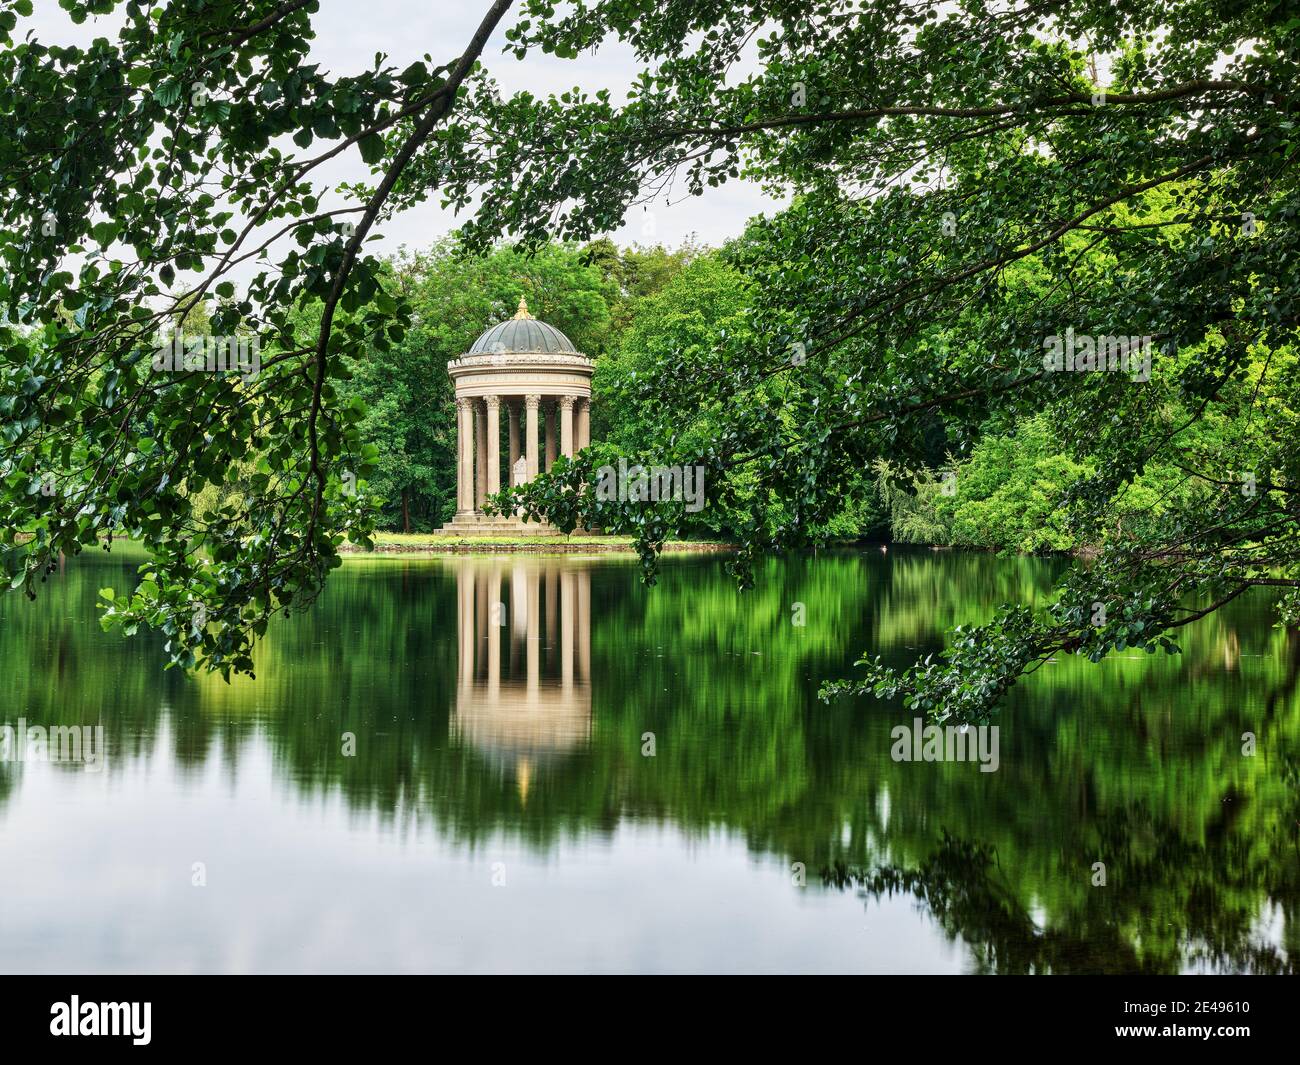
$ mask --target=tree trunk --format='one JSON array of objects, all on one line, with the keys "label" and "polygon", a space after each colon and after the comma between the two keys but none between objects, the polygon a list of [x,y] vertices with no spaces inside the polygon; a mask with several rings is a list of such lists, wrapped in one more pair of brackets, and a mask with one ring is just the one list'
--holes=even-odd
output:
[{"label": "tree trunk", "polygon": [[410,520],[408,491],[404,488],[402,494],[402,508],[403,532],[407,534],[411,532]]}]

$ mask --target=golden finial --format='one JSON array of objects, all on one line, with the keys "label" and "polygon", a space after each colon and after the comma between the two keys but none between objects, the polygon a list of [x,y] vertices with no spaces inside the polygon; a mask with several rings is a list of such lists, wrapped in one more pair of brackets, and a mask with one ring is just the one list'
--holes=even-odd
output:
[{"label": "golden finial", "polygon": [[533,317],[528,310],[525,297],[521,295],[516,313],[513,317],[517,320],[532,319]]}]

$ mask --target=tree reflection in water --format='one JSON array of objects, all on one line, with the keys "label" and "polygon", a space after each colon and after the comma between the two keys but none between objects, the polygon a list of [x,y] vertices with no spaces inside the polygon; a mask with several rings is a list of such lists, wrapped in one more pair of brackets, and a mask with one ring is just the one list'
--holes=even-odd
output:
[{"label": "tree reflection in water", "polygon": [[[1060,562],[897,550],[835,553],[765,564],[753,591],[738,592],[718,557],[667,559],[658,587],[642,588],[631,560],[518,557],[349,560],[310,613],[275,625],[260,648],[256,682],[164,673],[157,640],[103,635],[94,621],[97,588],[129,586],[137,559],[78,560],[36,604],[0,599],[0,658],[12,712],[46,724],[103,724],[111,775],[160,757],[197,780],[215,759],[236,788],[247,763],[267,764],[294,802],[323,804],[337,797],[381,828],[426,833],[466,849],[505,835],[542,854],[578,854],[629,824],[664,824],[701,841],[697,861],[707,861],[718,832],[744,842],[758,875],[783,875],[794,861],[827,874],[807,889],[857,888],[869,901],[909,893],[945,934],[966,945],[975,969],[1002,972],[1174,971],[1199,968],[1294,972],[1300,937],[1297,903],[1300,815],[1300,643],[1295,632],[1272,628],[1266,599],[1245,597],[1185,633],[1183,657],[1119,655],[1097,667],[1067,659],[1053,663],[1012,694],[1001,714],[1001,768],[983,775],[974,764],[892,762],[890,728],[914,715],[879,703],[821,705],[815,697],[820,680],[847,675],[864,648],[901,664],[938,647],[946,626],[987,618],[999,602],[1046,593]],[[23,785],[24,766],[0,764],[0,820]],[[356,757],[339,757],[341,734],[357,736]],[[1107,864],[1106,887],[1090,883],[1095,861]],[[1244,732],[1258,737],[1255,757],[1241,754]],[[657,736],[656,757],[641,755],[645,732]],[[793,604],[804,603],[806,626],[792,624]]]}]

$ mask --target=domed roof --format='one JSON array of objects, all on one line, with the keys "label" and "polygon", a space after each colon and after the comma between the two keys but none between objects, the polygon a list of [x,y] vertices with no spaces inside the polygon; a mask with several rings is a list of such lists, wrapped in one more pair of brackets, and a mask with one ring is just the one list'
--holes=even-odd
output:
[{"label": "domed roof", "polygon": [[525,299],[521,296],[518,309],[515,316],[486,329],[472,345],[467,354],[499,354],[516,352],[535,353],[577,353],[573,344],[561,331],[533,317],[528,311]]}]

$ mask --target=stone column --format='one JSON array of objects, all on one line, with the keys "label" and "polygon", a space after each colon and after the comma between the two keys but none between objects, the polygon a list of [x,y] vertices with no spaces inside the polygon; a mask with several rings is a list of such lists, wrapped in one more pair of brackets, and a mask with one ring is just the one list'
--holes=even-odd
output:
[{"label": "stone column", "polygon": [[476,512],[481,512],[487,489],[487,429],[484,406],[481,400],[474,400],[476,427],[476,474],[475,483],[476,487],[475,504],[474,508]]},{"label": "stone column", "polygon": [[526,617],[529,591],[528,586],[529,576],[524,564],[515,561],[512,567],[510,577],[511,596],[510,623],[513,634],[521,639],[527,636]]},{"label": "stone column", "polygon": [[575,396],[566,395],[559,398],[560,424],[560,454],[571,459],[574,455],[574,412]]},{"label": "stone column", "polygon": [[578,674],[581,682],[590,684],[590,631],[591,627],[590,608],[590,571],[582,570],[577,574],[578,588],[577,596],[578,636]]},{"label": "stone column", "polygon": [[515,562],[512,566],[509,577],[510,591],[509,624],[510,628],[508,661],[509,675],[512,681],[516,680],[520,674],[519,662],[521,651],[525,650],[526,637],[527,599],[527,575],[522,564]]},{"label": "stone column", "polygon": [[457,416],[457,515],[465,515],[474,510],[473,473],[474,428],[471,401],[465,398],[456,398]]},{"label": "stone column", "polygon": [[459,666],[459,683],[462,688],[468,688],[472,686],[475,662],[475,640],[474,635],[475,597],[474,574],[468,562],[464,562],[457,568],[457,585],[459,604],[458,614]]},{"label": "stone column", "polygon": [[[520,426],[519,407],[517,402],[513,400],[507,400],[508,430],[508,468],[512,471],[520,456]],[[509,477],[507,483],[512,483]]]},{"label": "stone column", "polygon": [[551,651],[552,661],[558,656],[559,643],[557,639],[558,633],[557,627],[559,588],[559,572],[557,564],[552,563],[545,573],[546,595],[545,621],[547,646]]},{"label": "stone column", "polygon": [[590,400],[586,398],[578,398],[575,410],[575,433],[576,439],[575,443],[576,451],[580,452],[590,445]]},{"label": "stone column", "polygon": [[494,566],[490,573],[488,584],[488,611],[487,656],[488,684],[489,696],[495,699],[499,693],[501,666],[501,628],[505,621],[503,614],[504,605],[501,599],[501,572],[499,567]]},{"label": "stone column", "polygon": [[555,461],[557,452],[556,443],[556,408],[553,401],[545,408],[545,425],[546,431],[545,454],[546,467],[548,471]]},{"label": "stone column", "polygon": [[475,677],[477,678],[481,667],[486,677],[486,662],[482,651],[487,638],[488,627],[487,584],[483,573],[476,565],[472,571],[474,575],[475,591]]},{"label": "stone column", "polygon": [[525,445],[528,480],[532,481],[539,473],[538,455],[538,408],[540,401],[540,395],[527,395],[525,399],[526,414],[525,421]]},{"label": "stone column", "polygon": [[487,419],[486,464],[486,490],[488,495],[493,495],[500,491],[500,457],[499,453],[500,433],[499,396],[491,395],[485,398]]},{"label": "stone column", "polygon": [[527,641],[526,654],[527,688],[530,693],[535,693],[539,689],[541,640],[540,627],[540,570],[533,570],[529,575],[529,583],[527,601]]},{"label": "stone column", "polygon": [[560,620],[561,633],[560,646],[562,689],[567,692],[573,687],[576,626],[576,583],[574,571],[566,570],[561,578],[561,594]]}]

